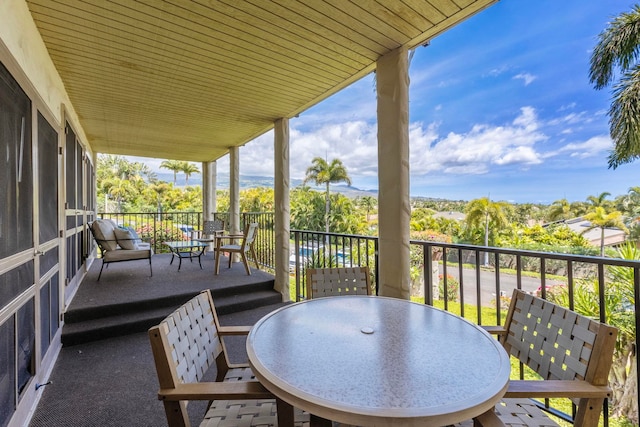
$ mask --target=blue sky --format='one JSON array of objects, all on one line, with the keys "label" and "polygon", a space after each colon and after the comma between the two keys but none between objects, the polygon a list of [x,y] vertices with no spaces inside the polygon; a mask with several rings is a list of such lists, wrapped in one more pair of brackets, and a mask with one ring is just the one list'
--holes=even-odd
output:
[{"label": "blue sky", "polygon": [[[610,20],[621,12],[630,10],[634,2],[618,0],[502,0],[431,41],[428,47],[417,47],[410,66],[410,120],[411,196],[419,196],[467,200],[488,196],[495,200],[546,203],[562,198],[574,201],[607,191],[615,196],[626,193],[629,187],[640,185],[637,162],[608,170],[606,159],[611,146],[608,130],[609,89],[595,91],[588,82],[589,57],[598,35]],[[370,75],[291,120],[291,177],[302,178],[313,157],[340,158],[346,166],[356,187],[371,189],[377,188],[376,107],[374,78]],[[240,152],[241,174],[273,176],[273,136],[271,132],[244,146]],[[228,171],[228,158],[218,160],[218,174]]]}]

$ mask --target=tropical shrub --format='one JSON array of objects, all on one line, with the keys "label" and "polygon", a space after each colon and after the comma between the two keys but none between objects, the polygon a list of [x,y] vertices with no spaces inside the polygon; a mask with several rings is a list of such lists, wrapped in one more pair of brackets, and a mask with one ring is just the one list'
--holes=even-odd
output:
[{"label": "tropical shrub", "polygon": [[[460,286],[458,280],[454,276],[447,274],[446,279],[446,298],[448,302],[458,302],[459,288]],[[444,277],[441,273],[439,276],[439,299],[444,300],[445,290],[444,292],[445,285],[444,281]]]}]

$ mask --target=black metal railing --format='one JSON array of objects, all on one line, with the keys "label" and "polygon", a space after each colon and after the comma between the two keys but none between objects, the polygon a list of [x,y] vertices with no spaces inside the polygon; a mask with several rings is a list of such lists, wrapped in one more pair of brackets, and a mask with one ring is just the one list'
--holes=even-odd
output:
[{"label": "black metal railing", "polygon": [[305,272],[307,268],[323,268],[327,267],[356,266],[368,267],[371,275],[371,282],[377,294],[378,286],[378,272],[377,268],[378,262],[378,238],[369,236],[340,234],[292,230],[293,242],[292,248],[293,252],[289,260],[289,272],[295,275],[295,301],[306,299],[306,277]]},{"label": "black metal railing", "polygon": [[[99,212],[96,217],[114,220],[118,225],[134,228],[143,240],[150,243],[155,253],[170,252],[161,244],[165,241],[172,241],[189,240],[198,236],[203,227],[203,212],[171,212],[149,213],[109,213]],[[274,213],[251,212],[241,214],[241,230],[246,223],[257,222],[259,226],[255,246],[258,258],[257,262],[268,268],[274,269]],[[214,214],[214,219],[223,220],[228,231],[229,215],[223,212]]]},{"label": "black metal railing", "polygon": [[258,260],[254,260],[259,264],[269,270],[275,270],[275,214],[271,212],[247,212],[241,214],[241,223],[242,227],[250,223],[258,223],[258,230],[254,243],[254,247]]}]

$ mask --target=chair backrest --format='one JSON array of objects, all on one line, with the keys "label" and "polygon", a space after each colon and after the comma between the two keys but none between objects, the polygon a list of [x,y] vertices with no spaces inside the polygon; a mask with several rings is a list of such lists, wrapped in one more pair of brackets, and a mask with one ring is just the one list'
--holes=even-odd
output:
[{"label": "chair backrest", "polygon": [[117,240],[115,234],[116,225],[112,220],[104,219],[96,219],[88,224],[88,227],[98,246],[103,253],[110,250],[116,250],[117,246]]},{"label": "chair backrest", "polygon": [[331,296],[352,295],[371,295],[371,290],[369,272],[368,267],[340,267],[336,268],[307,268],[306,273],[307,281],[306,285],[307,289],[307,298],[315,298]]},{"label": "chair backrest", "polygon": [[211,235],[215,234],[216,231],[220,231],[224,230],[224,226],[225,224],[223,220],[216,219],[214,220],[205,220],[203,223],[203,234],[206,235]]},{"label": "chair backrest", "polygon": [[[217,367],[217,381],[222,381],[229,368],[229,362],[223,342],[218,332],[219,323],[210,291],[206,290],[197,295],[165,318],[160,324],[148,330],[160,387],[162,389],[171,389],[182,383],[192,383],[201,381],[205,373],[214,362]],[[188,424],[188,416],[186,412],[186,404],[173,405],[169,402],[165,402],[165,409],[169,420],[178,420],[176,424],[183,425],[180,421],[186,419]],[[177,410],[181,414],[174,414]]]},{"label": "chair backrest", "polygon": [[[558,380],[584,380],[594,385],[607,385],[609,371],[611,367],[617,332],[616,328],[596,321],[563,307],[516,289],[513,294],[505,325],[507,333],[502,340],[506,351],[540,375],[543,379]],[[598,404],[594,399],[582,399],[575,402],[578,406],[574,425],[597,425],[599,413]],[[596,411],[588,412],[588,407],[595,407]],[[599,407],[603,406],[600,399]]]},{"label": "chair backrest", "polygon": [[245,252],[249,250],[255,239],[257,233],[258,225],[257,223],[250,223],[245,226],[245,229],[243,241],[243,249]]}]

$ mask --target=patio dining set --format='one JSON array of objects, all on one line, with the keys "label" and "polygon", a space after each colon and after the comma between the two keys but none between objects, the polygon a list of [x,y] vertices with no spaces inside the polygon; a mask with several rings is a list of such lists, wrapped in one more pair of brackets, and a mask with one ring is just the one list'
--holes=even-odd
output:
[{"label": "patio dining set", "polygon": [[[616,329],[518,289],[514,290],[504,325],[495,327],[482,327],[454,314],[426,305],[399,299],[372,295],[369,270],[365,267],[307,269],[307,300],[284,306],[266,315],[251,327],[220,325],[211,291],[203,291],[148,331],[160,387],[158,398],[163,402],[169,426],[189,426],[186,403],[191,400],[210,401],[201,426],[234,425],[324,426],[337,425],[415,426],[470,425],[556,425],[533,399],[566,397],[572,399],[576,406],[574,425],[597,426],[604,400],[611,395],[607,381],[617,334]],[[231,335],[246,335],[247,363],[231,365],[228,358],[224,338]],[[539,376],[539,380],[512,380],[510,357],[516,358]],[[215,381],[203,381],[204,375],[215,362],[217,376]]]}]

